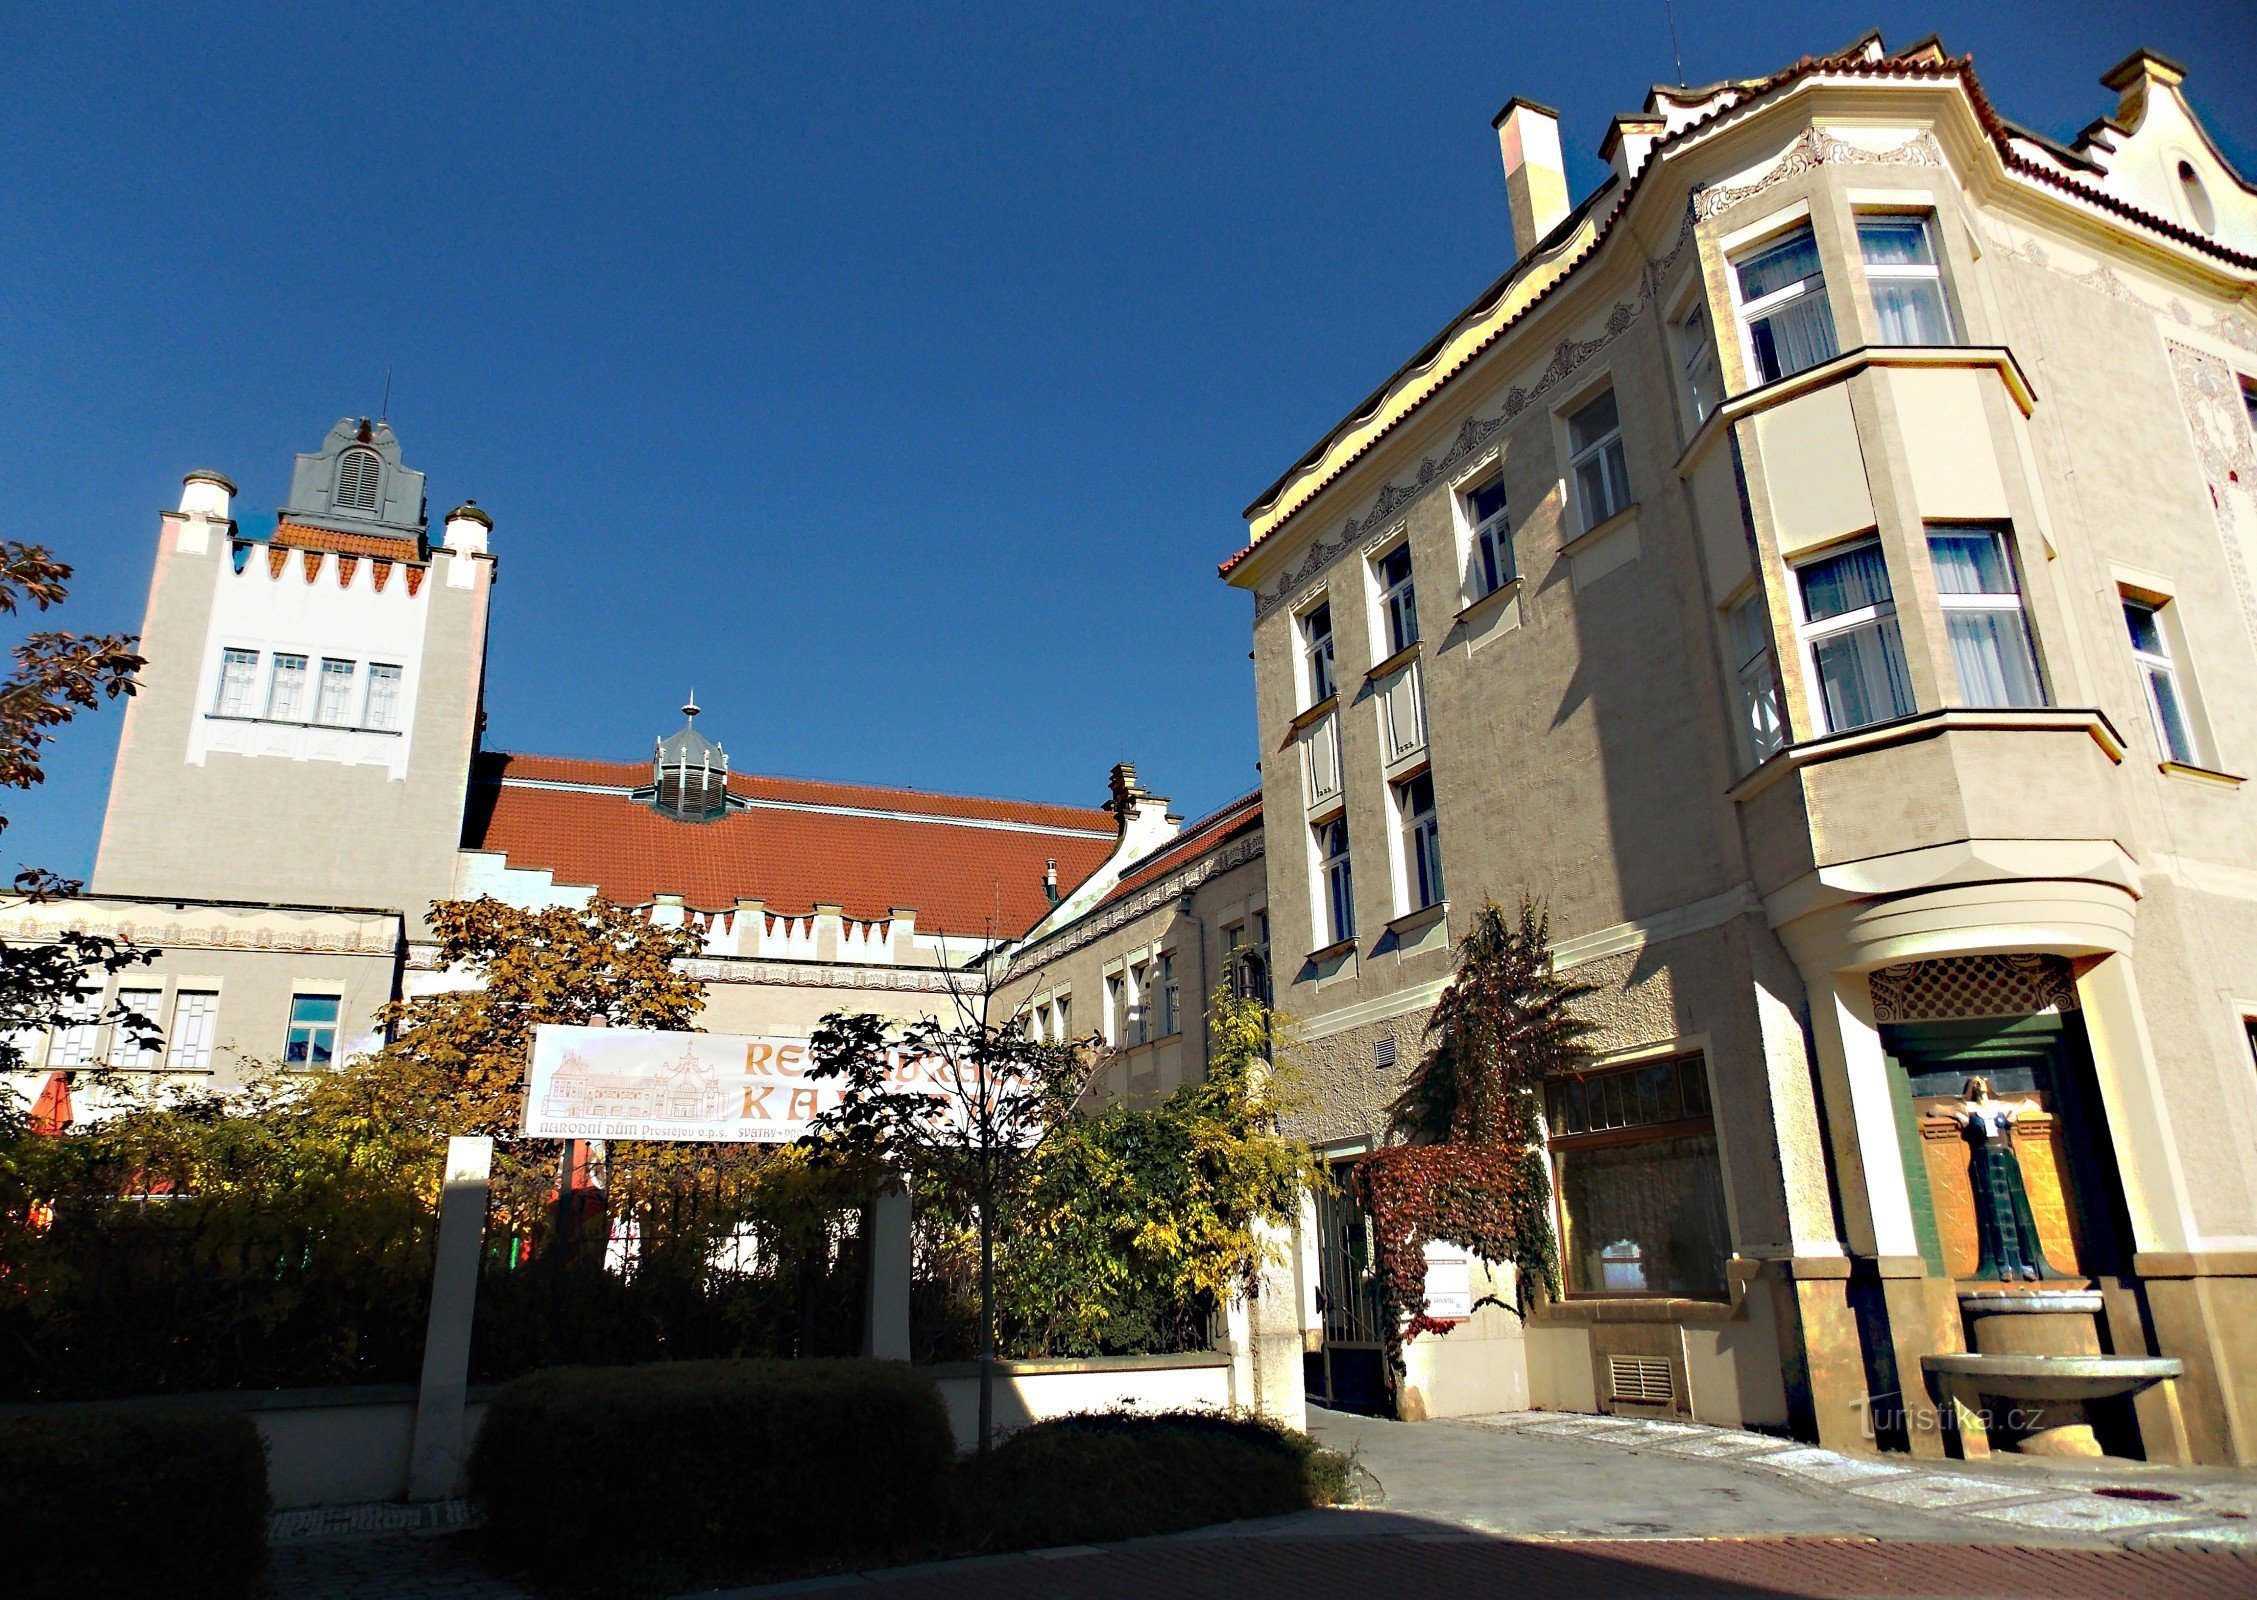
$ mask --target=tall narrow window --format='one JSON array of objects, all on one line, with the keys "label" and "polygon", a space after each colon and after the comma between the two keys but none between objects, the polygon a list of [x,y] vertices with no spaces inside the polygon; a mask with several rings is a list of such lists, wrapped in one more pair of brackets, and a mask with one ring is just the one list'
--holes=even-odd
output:
[{"label": "tall narrow window", "polygon": [[1162,952],[1155,961],[1158,989],[1158,1019],[1157,1034],[1161,1037],[1172,1036],[1180,1030],[1180,988],[1172,952]]},{"label": "tall narrow window", "polygon": [[1406,541],[1379,559],[1377,569],[1389,656],[1404,650],[1419,640],[1415,586],[1409,547]]},{"label": "tall narrow window", "polygon": [[1631,498],[1616,401],[1611,388],[1569,416],[1570,469],[1576,485],[1584,529],[1594,527],[1628,507]]},{"label": "tall narrow window", "polygon": [[2135,660],[2142,676],[2153,724],[2167,760],[2183,765],[2199,765],[2185,698],[2162,619],[2163,604],[2127,597],[2122,604]]},{"label": "tall narrow window", "polygon": [[1858,218],[1857,230],[1881,342],[1890,345],[1948,345],[1956,342],[1944,289],[1931,218],[1924,215],[1869,215]]},{"label": "tall narrow window", "polygon": [[336,501],[338,509],[376,511],[380,503],[381,461],[375,452],[363,449],[346,451],[339,459]]},{"label": "tall narrow window", "polygon": [[[146,1045],[131,1023],[122,1019],[111,1023],[112,1035],[108,1061],[111,1066],[119,1068],[147,1069],[156,1067],[161,1059],[161,1045]],[[121,989],[116,996],[118,1008],[140,1019],[150,1029],[158,1028],[162,997],[162,989]]]},{"label": "tall narrow window", "polygon": [[1817,247],[1807,224],[1734,262],[1744,324],[1748,331],[1750,351],[1761,382],[1775,381],[1828,360],[1839,352]]},{"label": "tall narrow window", "polygon": [[1397,807],[1401,823],[1404,865],[1411,911],[1438,905],[1445,897],[1434,790],[1430,774],[1422,773],[1396,786]]},{"label": "tall narrow window", "polygon": [[1748,595],[1730,609],[1728,620],[1731,648],[1740,689],[1744,727],[1753,763],[1759,764],[1784,746],[1786,739],[1782,697],[1771,644],[1769,620],[1761,591]]},{"label": "tall narrow window", "polygon": [[1840,732],[1911,714],[1915,708],[1886,566],[1879,540],[1866,540],[1838,553],[1808,562],[1795,569],[1801,612],[1800,633],[1810,655],[1818,711],[1827,731]]},{"label": "tall narrow window", "polygon": [[299,995],[292,998],[284,1057],[286,1067],[323,1068],[330,1066],[334,1059],[341,1003],[339,996]]},{"label": "tall narrow window", "polygon": [[215,992],[181,990],[176,995],[169,1038],[168,1066],[174,1070],[195,1071],[210,1070],[215,1042],[219,995]]},{"label": "tall narrow window", "polygon": [[1705,420],[1723,395],[1718,359],[1705,304],[1697,299],[1689,312],[1676,324],[1675,335],[1687,399],[1696,427]]},{"label": "tall narrow window", "polygon": [[307,658],[301,655],[278,653],[274,658],[266,713],[269,719],[283,721],[305,721]]},{"label": "tall narrow window", "polygon": [[1071,995],[1061,994],[1054,999],[1052,1007],[1053,1035],[1056,1041],[1063,1043],[1073,1040]]},{"label": "tall narrow window", "polygon": [[1469,567],[1473,597],[1478,599],[1500,589],[1514,577],[1510,516],[1502,471],[1493,471],[1461,494],[1461,509],[1468,532]]},{"label": "tall narrow window", "polygon": [[1352,873],[1347,823],[1342,815],[1317,825],[1315,831],[1320,866],[1319,875],[1323,898],[1324,929],[1327,945],[1354,939],[1355,931]]},{"label": "tall narrow window", "polygon": [[1128,969],[1127,998],[1129,1026],[1127,1034],[1130,1043],[1145,1044],[1151,1036],[1151,972],[1148,964],[1141,964]]},{"label": "tall narrow window", "polygon": [[258,655],[255,651],[229,648],[223,651],[221,671],[215,708],[219,714],[229,716],[256,716],[256,684]]},{"label": "tall narrow window", "polygon": [[325,725],[340,726],[351,722],[351,694],[355,665],[352,661],[325,658],[321,663],[316,714],[316,720]]},{"label": "tall narrow window", "polygon": [[1105,977],[1104,1040],[1107,1045],[1118,1047],[1125,1042],[1128,1017],[1126,978],[1125,973],[1114,973]]},{"label": "tall narrow window", "polygon": [[2027,707],[2045,704],[2011,554],[2001,534],[1989,529],[1930,527],[1927,540],[1962,699],[1970,707]]},{"label": "tall narrow window", "polygon": [[1315,705],[1333,697],[1336,691],[1334,668],[1334,640],[1329,604],[1321,604],[1301,618],[1301,627],[1309,705]]},{"label": "tall narrow window", "polygon": [[102,990],[98,987],[80,990],[72,1001],[58,1008],[59,1020],[53,1029],[46,1064],[53,1069],[93,1065],[97,1057],[101,1028],[98,1020],[102,1011]]},{"label": "tall narrow window", "polygon": [[401,669],[398,665],[371,663],[368,669],[367,691],[363,722],[365,726],[378,729],[394,729],[397,724]]}]

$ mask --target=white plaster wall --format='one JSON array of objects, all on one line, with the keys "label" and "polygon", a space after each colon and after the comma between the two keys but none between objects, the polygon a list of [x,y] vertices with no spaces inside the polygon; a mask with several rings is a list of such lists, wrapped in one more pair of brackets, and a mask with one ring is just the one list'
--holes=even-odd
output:
[{"label": "white plaster wall", "polygon": [[[1176,1357],[1157,1363],[1148,1358],[1099,1358],[1078,1362],[999,1363],[995,1379],[994,1422],[999,1437],[1035,1422],[1068,1415],[1124,1409],[1143,1414],[1192,1410],[1228,1412],[1233,1406],[1231,1366],[1226,1355]],[[973,1364],[958,1363],[937,1369],[935,1374],[960,1447],[969,1450],[977,1444],[978,1376]]]},{"label": "white plaster wall", "polygon": [[[381,594],[374,589],[374,560],[362,558],[349,584],[339,585],[336,555],[323,553],[314,579],[305,578],[303,552],[289,550],[280,577],[271,576],[266,546],[254,546],[240,574],[225,555],[216,563],[211,618],[203,650],[185,760],[201,767],[212,751],[386,767],[394,781],[406,777],[431,590],[409,595],[406,569],[395,566]],[[358,716],[371,660],[397,665],[403,670],[393,734],[220,719],[209,715],[217,700],[221,654],[226,647],[260,651],[260,694],[264,693],[274,651],[302,654],[308,659],[308,712],[324,655],[356,663],[354,715]]]}]

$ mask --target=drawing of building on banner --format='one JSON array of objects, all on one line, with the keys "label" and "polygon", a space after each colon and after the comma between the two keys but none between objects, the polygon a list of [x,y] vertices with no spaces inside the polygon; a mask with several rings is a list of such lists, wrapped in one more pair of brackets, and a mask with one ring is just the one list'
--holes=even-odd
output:
[{"label": "drawing of building on banner", "polygon": [[568,1051],[551,1080],[540,1109],[544,1120],[602,1119],[699,1123],[722,1119],[724,1093],[711,1067],[698,1060],[693,1050],[686,1049],[680,1058],[653,1068],[592,1065],[576,1051]]}]

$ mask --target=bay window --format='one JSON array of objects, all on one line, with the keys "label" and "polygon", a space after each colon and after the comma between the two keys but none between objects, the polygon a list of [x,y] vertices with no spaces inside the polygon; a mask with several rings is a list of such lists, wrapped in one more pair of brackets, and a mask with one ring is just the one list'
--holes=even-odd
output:
[{"label": "bay window", "polygon": [[2001,533],[1983,528],[1929,527],[1927,539],[1948,640],[1963,701],[1970,707],[2032,707],[2046,704],[2011,554]]},{"label": "bay window", "polygon": [[1742,321],[1747,331],[1752,361],[1761,382],[1772,382],[1826,361],[1839,352],[1817,246],[1807,223],[1734,261]]},{"label": "bay window", "polygon": [[1928,215],[1871,214],[1858,217],[1857,231],[1881,344],[1895,345],[1948,345],[1956,342],[1937,254],[1932,220]]},{"label": "bay window", "polygon": [[1728,1292],[1725,1267],[1731,1248],[1715,1128],[1702,1055],[1692,1054],[1558,1078],[1546,1084],[1546,1129],[1558,1200],[1563,1277],[1570,1296],[1645,1295],[1721,1298]]},{"label": "bay window", "polygon": [[1827,732],[1841,732],[1910,715],[1916,708],[1907,670],[1888,572],[1879,540],[1868,538],[1835,553],[1804,562],[1794,569],[1798,630],[1810,666],[1814,715]]}]

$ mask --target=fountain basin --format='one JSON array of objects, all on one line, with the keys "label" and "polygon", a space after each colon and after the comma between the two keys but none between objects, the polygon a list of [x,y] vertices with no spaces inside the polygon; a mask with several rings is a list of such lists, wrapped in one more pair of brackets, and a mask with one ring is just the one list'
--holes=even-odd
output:
[{"label": "fountain basin", "polygon": [[2183,1374],[2183,1362],[2173,1358],[2090,1355],[2007,1355],[1957,1353],[1923,1356],[1923,1366],[1931,1372],[1967,1383],[1980,1392],[2011,1399],[2046,1400],[2090,1400],[2130,1393]]}]

